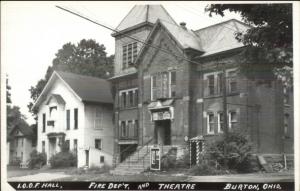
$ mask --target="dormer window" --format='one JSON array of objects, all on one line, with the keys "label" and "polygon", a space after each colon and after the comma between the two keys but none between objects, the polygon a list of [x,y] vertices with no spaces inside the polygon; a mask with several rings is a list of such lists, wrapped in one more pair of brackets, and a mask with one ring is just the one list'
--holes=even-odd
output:
[{"label": "dormer window", "polygon": [[123,69],[125,69],[131,67],[135,60],[137,56],[137,42],[134,42],[123,46]]},{"label": "dormer window", "polygon": [[57,110],[57,106],[51,106],[53,107],[49,107],[49,112],[51,117],[51,113],[52,114],[54,109]]}]

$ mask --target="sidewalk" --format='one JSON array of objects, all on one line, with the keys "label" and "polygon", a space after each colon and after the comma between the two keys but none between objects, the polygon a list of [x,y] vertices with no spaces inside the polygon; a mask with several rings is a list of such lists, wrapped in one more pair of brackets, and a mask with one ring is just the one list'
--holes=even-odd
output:
[{"label": "sidewalk", "polygon": [[57,181],[57,179],[69,177],[71,175],[68,175],[63,172],[57,172],[53,173],[41,173],[30,175],[15,177],[8,178],[8,181],[50,181],[56,179]]},{"label": "sidewalk", "polygon": [[188,182],[294,182],[294,174],[291,172],[281,172],[279,173],[261,173],[241,174],[227,175],[207,176],[189,176],[187,179]]}]

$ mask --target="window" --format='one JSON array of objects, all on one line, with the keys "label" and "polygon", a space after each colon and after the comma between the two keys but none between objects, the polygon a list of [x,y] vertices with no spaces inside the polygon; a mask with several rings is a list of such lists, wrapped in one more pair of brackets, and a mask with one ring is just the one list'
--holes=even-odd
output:
[{"label": "window", "polygon": [[23,152],[21,152],[21,160],[23,163]]},{"label": "window", "polygon": [[16,147],[18,147],[18,139],[17,137],[15,141]]},{"label": "window", "polygon": [[223,93],[223,73],[218,73],[217,76],[217,81],[218,93],[221,94]]},{"label": "window", "polygon": [[236,75],[236,71],[229,71],[228,74],[229,88],[229,92],[232,93],[233,93],[237,91],[237,84]]},{"label": "window", "polygon": [[176,95],[176,71],[172,71],[171,74],[171,88],[170,86],[171,92],[171,97],[175,97]]},{"label": "window", "polygon": [[288,137],[289,135],[289,114],[285,114],[284,117],[284,135]]},{"label": "window", "polygon": [[101,150],[102,148],[102,144],[101,139],[95,139],[95,148]]},{"label": "window", "polygon": [[134,92],[132,91],[130,91],[128,92],[129,96],[129,107],[134,105]]},{"label": "window", "polygon": [[125,121],[121,121],[121,137],[125,137],[127,133],[126,126],[126,122]]},{"label": "window", "polygon": [[74,110],[74,129],[78,129],[78,110],[76,107]]},{"label": "window", "polygon": [[49,108],[50,118],[52,113],[52,112],[54,109],[57,110],[57,106],[51,106],[53,107],[49,107]]},{"label": "window", "polygon": [[42,122],[43,124],[43,131],[41,132],[45,132],[46,128],[46,114],[44,112],[43,117],[42,121],[43,120]]},{"label": "window", "polygon": [[159,98],[167,98],[174,97],[176,94],[176,71],[172,71],[170,72],[163,72],[155,74],[151,76],[151,100],[155,100]]},{"label": "window", "polygon": [[134,130],[133,121],[129,120],[127,123],[128,131],[128,137],[133,137],[134,135]]},{"label": "window", "polygon": [[45,153],[45,141],[42,141],[42,153]]},{"label": "window", "polygon": [[101,107],[100,109],[99,107],[95,109],[95,113],[94,126],[95,129],[102,129],[102,117],[103,113]]},{"label": "window", "polygon": [[219,112],[218,115],[218,132],[221,133],[224,131],[224,117],[223,112]]},{"label": "window", "polygon": [[229,129],[231,129],[236,128],[237,124],[237,112],[235,111],[230,111],[229,114]]},{"label": "window", "polygon": [[123,46],[123,69],[125,69],[131,66],[131,64],[133,64],[137,56],[137,42],[133,42],[135,43],[126,44],[128,45]]},{"label": "window", "polygon": [[120,99],[120,106],[121,108],[136,107],[138,104],[138,89],[136,88],[132,89],[124,90],[121,90],[119,93],[120,97],[119,101]]},{"label": "window", "polygon": [[66,110],[66,129],[69,130],[70,128],[70,110]]},{"label": "window", "polygon": [[214,114],[212,113],[208,113],[207,118],[207,133],[210,134],[214,134]]},{"label": "window", "polygon": [[24,144],[24,138],[21,138],[21,145],[23,148]]},{"label": "window", "polygon": [[209,95],[214,95],[214,87],[215,89],[214,80],[214,75],[210,75],[206,78],[208,78],[208,89]]},{"label": "window", "polygon": [[66,140],[65,143],[66,150],[69,151],[70,149],[70,140]]},{"label": "window", "polygon": [[121,95],[121,108],[125,108],[126,106],[126,101],[127,103],[126,96],[126,92],[122,92]]},{"label": "window", "polygon": [[100,163],[104,163],[105,159],[104,156],[100,156]]},{"label": "window", "polygon": [[285,85],[283,88],[284,104],[289,104],[289,96],[288,89]]},{"label": "window", "polygon": [[74,139],[73,142],[73,149],[76,154],[77,152],[77,148],[78,146],[77,139]]}]

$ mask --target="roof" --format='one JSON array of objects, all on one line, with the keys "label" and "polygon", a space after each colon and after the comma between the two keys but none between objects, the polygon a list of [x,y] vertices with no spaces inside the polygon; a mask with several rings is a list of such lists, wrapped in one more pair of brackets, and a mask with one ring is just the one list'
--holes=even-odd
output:
[{"label": "roof", "polygon": [[201,41],[201,45],[205,53],[201,56],[205,56],[225,51],[232,49],[243,47],[245,45],[241,42],[237,42],[239,41],[235,39],[235,33],[238,32],[243,32],[250,28],[251,27],[237,20],[233,19],[227,21],[213,25],[194,31],[197,35],[200,41]]},{"label": "roof", "polygon": [[75,94],[75,95],[80,101],[85,102],[112,103],[113,103],[113,99],[111,91],[111,86],[109,81],[95,77],[88,76],[82,75],[66,72],[58,71],[54,71],[47,83],[42,92],[32,107],[34,108],[38,107],[48,96],[53,96],[64,104],[64,101],[62,97],[55,94],[48,95],[49,91],[50,91],[52,86],[56,80],[62,80],[70,91]]},{"label": "roof", "polygon": [[57,102],[58,103],[62,105],[65,105],[66,102],[65,101],[61,96],[62,95],[55,94],[51,94],[48,99],[46,103],[48,105],[51,99],[49,98],[54,98]]},{"label": "roof", "polygon": [[106,103],[113,103],[113,99],[111,91],[111,87],[110,82],[107,81],[107,80],[94,77],[86,76],[72,73],[62,72],[60,71],[56,73],[60,74],[59,75],[72,89],[81,99],[83,101],[97,102]]},{"label": "roof", "polygon": [[20,123],[16,125],[12,128],[11,129],[9,133],[8,133],[11,139],[12,137],[12,133],[16,131],[15,130],[19,129],[18,130],[25,136],[28,137],[32,137],[34,134],[33,129],[29,126],[25,123],[27,122],[20,122]]},{"label": "roof", "polygon": [[203,52],[204,51],[202,47],[201,42],[198,36],[192,31],[188,29],[182,27],[176,24],[172,24],[164,21],[163,20],[159,20],[168,30],[172,35],[179,43],[184,49],[190,48],[193,49]]},{"label": "roof", "polygon": [[116,28],[117,31],[121,31],[126,29],[146,22],[154,24],[157,20],[158,19],[174,24],[177,24],[164,8],[162,5],[135,5],[120,23]]}]

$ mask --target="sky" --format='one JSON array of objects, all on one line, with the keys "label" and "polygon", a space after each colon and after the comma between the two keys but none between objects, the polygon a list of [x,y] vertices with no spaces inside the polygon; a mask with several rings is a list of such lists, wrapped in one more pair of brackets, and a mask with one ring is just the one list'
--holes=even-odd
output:
[{"label": "sky", "polygon": [[116,28],[117,26],[135,4],[162,4],[164,7],[177,23],[186,22],[189,29],[195,30],[227,20],[234,18],[240,20],[240,16],[236,14],[227,12],[224,17],[218,16],[209,17],[208,13],[204,13],[204,9],[208,2],[182,2],[178,1],[174,2],[136,2],[132,1],[128,2],[102,2],[98,1],[86,2],[61,2],[57,1],[47,2],[1,2],[1,54],[2,76],[8,75],[9,83],[11,87],[12,101],[12,105],[20,106],[21,112],[27,117],[27,121],[30,125],[34,123],[33,118],[26,105],[31,101],[29,90],[31,86],[35,86],[40,79],[44,78],[47,68],[52,65],[52,61],[55,57],[56,52],[61,49],[63,44],[70,42],[76,44],[82,39],[93,39],[105,46],[108,55],[114,54],[114,39],[111,35],[112,31],[108,30],[76,16],[56,8],[55,5],[59,5],[78,12],[112,28]]}]

